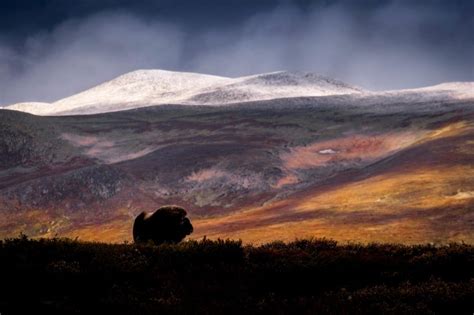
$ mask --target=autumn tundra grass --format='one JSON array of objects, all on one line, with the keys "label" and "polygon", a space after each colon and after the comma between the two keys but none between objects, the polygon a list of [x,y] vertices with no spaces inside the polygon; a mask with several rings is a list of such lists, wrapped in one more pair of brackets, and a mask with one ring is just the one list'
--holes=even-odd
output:
[{"label": "autumn tundra grass", "polygon": [[474,310],[474,246],[458,243],[440,246],[430,245],[407,246],[390,244],[338,244],[333,240],[319,239],[300,240],[289,243],[275,242],[258,246],[244,245],[239,241],[225,240],[188,241],[178,244],[150,245],[92,243],[66,239],[41,239],[33,240],[24,236],[0,241],[0,313],[5,314],[74,314],[79,313],[126,314],[344,314],[352,313],[385,314],[471,314]]}]

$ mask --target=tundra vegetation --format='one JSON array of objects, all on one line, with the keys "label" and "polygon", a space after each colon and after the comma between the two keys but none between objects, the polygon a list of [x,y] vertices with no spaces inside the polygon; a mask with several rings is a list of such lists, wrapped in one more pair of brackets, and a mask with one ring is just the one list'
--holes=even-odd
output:
[{"label": "tundra vegetation", "polygon": [[0,313],[5,314],[74,314],[79,313],[134,314],[332,314],[364,313],[373,314],[471,314],[474,310],[474,246],[460,243],[439,246],[433,245],[359,244],[355,243],[339,244],[335,241],[326,239],[297,240],[289,243],[277,242],[254,246],[231,240],[190,240],[175,244],[119,244],[84,242],[64,238],[30,239],[24,236],[0,241]]},{"label": "tundra vegetation", "polygon": [[449,98],[428,98],[422,93],[401,96],[396,93],[383,96],[298,98],[253,102],[224,106],[194,106],[166,105],[93,115],[48,117],[6,110],[0,113],[0,227],[0,238],[13,237],[23,232],[33,237],[79,237],[83,240],[107,242],[131,241],[132,219],[143,210],[154,210],[157,204],[180,204],[186,208],[195,228],[192,238],[232,238],[255,244],[279,240],[290,241],[295,238],[328,237],[339,241],[417,243],[464,241],[474,245],[474,226],[471,210],[474,206],[474,101]]}]

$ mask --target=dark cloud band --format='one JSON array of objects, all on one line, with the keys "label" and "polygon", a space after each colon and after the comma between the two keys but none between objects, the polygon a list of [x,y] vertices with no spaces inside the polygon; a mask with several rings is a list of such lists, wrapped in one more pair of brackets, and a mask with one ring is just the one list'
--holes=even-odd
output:
[{"label": "dark cloud band", "polygon": [[213,1],[130,1],[118,0],[92,1],[42,0],[28,1],[22,0],[10,1],[0,2],[0,105],[23,101],[51,101],[64,97],[128,71],[140,68],[158,68],[233,76],[279,70],[300,70],[311,71],[334,77],[372,89],[390,89],[428,85],[448,81],[474,81],[473,1],[247,1],[243,0]]}]

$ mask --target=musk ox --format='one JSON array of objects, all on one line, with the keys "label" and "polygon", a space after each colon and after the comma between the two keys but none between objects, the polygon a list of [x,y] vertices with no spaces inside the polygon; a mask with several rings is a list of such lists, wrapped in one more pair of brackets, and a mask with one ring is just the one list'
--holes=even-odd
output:
[{"label": "musk ox", "polygon": [[133,238],[136,243],[151,241],[156,244],[160,244],[165,242],[178,243],[193,232],[193,227],[189,219],[186,218],[187,212],[181,207],[170,205],[162,206],[153,213],[142,212],[135,219],[133,227]]}]

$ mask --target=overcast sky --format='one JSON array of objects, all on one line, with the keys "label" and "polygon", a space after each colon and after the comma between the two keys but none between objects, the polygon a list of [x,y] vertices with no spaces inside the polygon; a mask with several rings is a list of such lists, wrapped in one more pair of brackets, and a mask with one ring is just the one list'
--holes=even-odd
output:
[{"label": "overcast sky", "polygon": [[232,77],[281,70],[299,70],[322,74],[373,90],[392,89],[424,86],[450,81],[474,81],[474,0],[418,1],[341,1],[321,0],[317,1],[201,0],[197,1],[173,0],[164,1],[142,0],[129,1],[121,0],[0,0],[0,105],[26,101],[52,101],[65,97],[132,70],[150,68],[207,73]]}]

